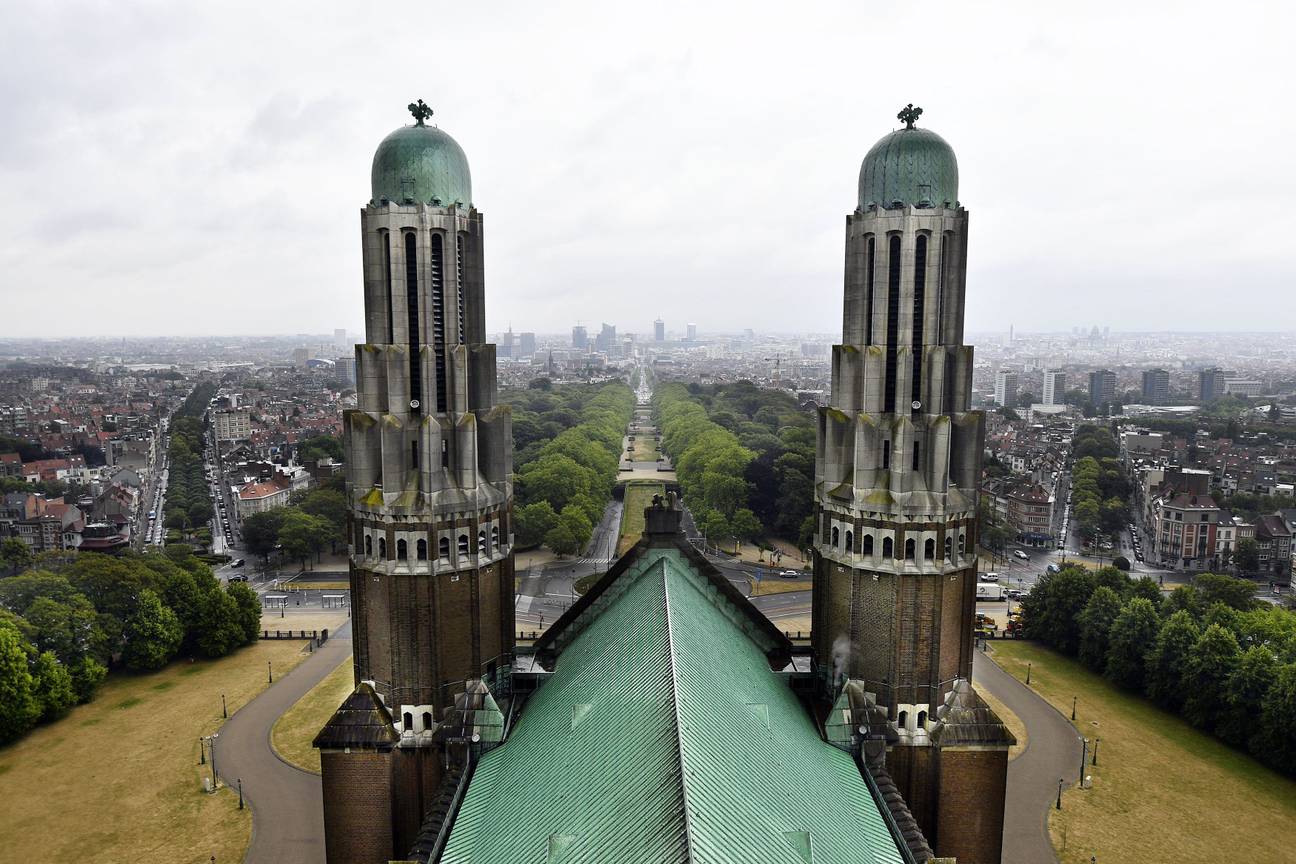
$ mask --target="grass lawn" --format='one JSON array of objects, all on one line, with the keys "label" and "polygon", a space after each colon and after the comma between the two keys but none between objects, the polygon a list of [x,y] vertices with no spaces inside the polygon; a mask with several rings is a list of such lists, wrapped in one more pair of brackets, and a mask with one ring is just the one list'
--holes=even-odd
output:
[{"label": "grass lawn", "polygon": [[353,689],[353,659],[349,656],[277,720],[272,729],[271,744],[280,757],[299,767],[314,773],[320,773],[319,751],[312,747],[312,740]]},{"label": "grass lawn", "polygon": [[1093,789],[1065,792],[1062,811],[1050,810],[1050,834],[1064,864],[1087,864],[1092,854],[1101,862],[1172,862],[1187,864],[1240,860],[1291,861],[1296,844],[1296,784],[1137,696],[1121,691],[1076,663],[1032,643],[995,641],[993,654],[1003,668],[1023,680],[1028,662],[1032,663],[1032,687],[1069,717],[1072,695],[1079,695],[1076,726],[1089,738],[1101,737],[1098,766],[1086,770],[1093,775]]},{"label": "grass lawn", "polygon": [[752,596],[759,596],[812,590],[813,582],[809,580],[787,579],[776,576],[769,576],[753,584]]},{"label": "grass lawn", "polygon": [[651,505],[653,494],[665,495],[664,484],[656,482],[628,482],[626,486],[620,531],[616,552],[618,557],[622,555],[639,540],[644,528],[644,510]]},{"label": "grass lawn", "polygon": [[1016,738],[1017,743],[1009,749],[1009,760],[1014,759],[1024,751],[1028,742],[1028,735],[1023,723],[1017,715],[1007,708],[1007,706],[983,688],[976,691],[991,707]]},{"label": "grass lawn", "polygon": [[631,455],[631,461],[656,461],[660,455],[655,436],[639,435],[633,443],[633,451]]},{"label": "grass lawn", "polygon": [[73,861],[85,859],[166,864],[241,861],[251,836],[251,810],[237,810],[237,794],[226,789],[214,796],[201,793],[201,780],[209,766],[199,765],[199,736],[214,733],[222,722],[220,696],[224,692],[230,714],[267,687],[266,662],[271,661],[277,674],[286,673],[303,659],[301,641],[263,641],[215,661],[177,661],[153,675],[112,674],[94,701],[0,751],[0,858],[7,861]]}]

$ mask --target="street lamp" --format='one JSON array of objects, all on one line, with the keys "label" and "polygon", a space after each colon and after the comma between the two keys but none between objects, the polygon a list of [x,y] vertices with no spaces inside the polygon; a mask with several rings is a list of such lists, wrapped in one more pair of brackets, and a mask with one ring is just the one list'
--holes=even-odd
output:
[{"label": "street lamp", "polygon": [[1100,741],[1100,737],[1096,737],[1094,743],[1092,755],[1092,760],[1091,764],[1095,767],[1097,764],[1098,749]]},{"label": "street lamp", "polygon": [[1058,786],[1058,790],[1056,802],[1056,809],[1061,811],[1062,797],[1062,791],[1064,783],[1063,779],[1059,777]]},{"label": "street lamp", "polygon": [[1031,672],[1032,664],[1028,661],[1028,669],[1026,678],[1025,683],[1029,686],[1031,679]]},{"label": "street lamp", "polygon": [[267,660],[268,679],[268,683],[273,683],[272,664],[271,660]]},{"label": "street lamp", "polygon": [[1074,721],[1076,720],[1076,706],[1078,697],[1073,695],[1073,706],[1071,714],[1071,720]]},{"label": "street lamp", "polygon": [[1082,756],[1080,761],[1079,778],[1079,784],[1081,788],[1083,788],[1084,780],[1084,770],[1087,757],[1087,750],[1089,742],[1087,738],[1082,738]]}]

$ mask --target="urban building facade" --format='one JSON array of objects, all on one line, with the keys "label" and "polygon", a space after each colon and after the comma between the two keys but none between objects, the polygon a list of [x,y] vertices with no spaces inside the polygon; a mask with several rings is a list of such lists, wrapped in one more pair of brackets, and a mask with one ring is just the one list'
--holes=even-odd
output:
[{"label": "urban building facade", "polygon": [[996,371],[994,400],[997,406],[1015,407],[1017,392],[1018,374],[1013,371],[1003,369]]},{"label": "urban building facade", "polygon": [[315,739],[321,758],[327,858],[330,864],[380,862],[402,857],[411,849],[442,778],[447,744],[433,735],[438,724],[467,690],[488,686],[513,649],[512,447],[510,409],[496,403],[496,348],[485,341],[482,214],[473,206],[468,160],[453,138],[425,122],[431,112],[420,102],[410,106],[416,122],[392,133],[380,144],[372,162],[372,197],[360,214],[363,241],[365,342],[356,346],[359,406],[344,415],[355,690]]},{"label": "urban building facade", "polygon": [[1103,369],[1089,373],[1089,395],[1090,403],[1098,408],[1113,402],[1115,398],[1116,377],[1115,373],[1109,370]]},{"label": "urban building facade", "polygon": [[1066,388],[1066,377],[1064,372],[1060,370],[1044,370],[1041,403],[1047,406],[1063,404]]},{"label": "urban building facade", "polygon": [[1225,393],[1225,381],[1236,376],[1233,372],[1213,367],[1199,371],[1199,399],[1203,402],[1209,402],[1219,398]]},{"label": "urban building facade", "polygon": [[213,428],[217,440],[223,442],[245,440],[251,436],[251,417],[249,411],[238,409],[213,412]]},{"label": "urban building facade", "polygon": [[[899,115],[907,126],[881,139],[866,155],[860,172],[858,206],[847,218],[843,343],[833,347],[831,397],[819,413],[815,474],[816,518],[812,642],[823,690],[831,696],[853,683],[888,724],[886,766],[937,856],[955,857],[962,863],[999,861],[1009,733],[971,687],[976,561],[977,494],[984,437],[984,414],[970,410],[973,349],[963,343],[968,214],[958,201],[957,163],[952,149],[938,135],[912,125],[918,114],[911,106]],[[965,738],[953,718],[972,710],[985,720],[975,741]]]},{"label": "urban building facade", "polygon": [[1142,400],[1148,404],[1159,405],[1167,402],[1169,395],[1169,374],[1167,370],[1161,369],[1152,369],[1142,372]]}]

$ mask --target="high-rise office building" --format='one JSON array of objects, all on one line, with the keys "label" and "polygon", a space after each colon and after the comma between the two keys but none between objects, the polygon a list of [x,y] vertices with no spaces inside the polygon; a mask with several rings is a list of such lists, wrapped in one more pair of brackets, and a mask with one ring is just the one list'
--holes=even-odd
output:
[{"label": "high-rise office building", "polygon": [[583,326],[577,325],[572,328],[571,344],[573,348],[583,350],[587,349],[589,344],[587,329]]},{"label": "high-rise office building", "polygon": [[519,334],[516,352],[518,357],[532,357],[536,352],[536,334],[533,332],[523,332]]},{"label": "high-rise office building", "polygon": [[954,152],[939,135],[912,125],[919,112],[911,106],[899,115],[907,126],[881,139],[866,155],[860,172],[858,206],[847,218],[843,343],[833,347],[831,397],[818,416],[812,643],[821,686],[830,693],[855,681],[874,723],[867,736],[887,741],[882,759],[936,855],[978,862],[1000,861],[1008,747],[1014,739],[971,686],[975,610],[977,498],[984,438],[984,414],[970,409],[973,349],[963,344],[968,215],[958,201],[958,171]]},{"label": "high-rise office building", "polygon": [[616,326],[603,323],[595,341],[595,349],[602,352],[612,352],[618,347]]},{"label": "high-rise office building", "polygon": [[1237,377],[1235,372],[1223,370],[1213,367],[1199,371],[1199,399],[1203,402],[1209,402],[1219,398],[1225,393],[1225,382],[1229,379]]},{"label": "high-rise office building", "polygon": [[371,199],[361,212],[366,342],[357,346],[358,408],[345,412],[347,520],[355,690],[315,739],[321,758],[327,862],[382,862],[406,857],[437,794],[449,749],[468,746],[462,740],[435,734],[438,722],[467,687],[487,695],[514,648],[511,412],[496,402],[495,347],[484,340],[483,215],[473,206],[469,168],[464,152],[449,135],[424,122],[430,113],[421,102],[410,106],[417,124],[398,129],[381,142],[373,158]]},{"label": "high-rise office building", "polygon": [[1142,372],[1142,400],[1148,404],[1156,405],[1163,404],[1168,401],[1169,393],[1169,374],[1167,370],[1161,369],[1153,369]]},{"label": "high-rise office building", "polygon": [[1043,376],[1042,404],[1049,406],[1063,404],[1065,400],[1066,380],[1065,372],[1058,370],[1050,370],[1046,369]]},{"label": "high-rise office building", "polygon": [[686,337],[688,341],[696,341],[697,337],[697,324],[689,322],[686,327]]},{"label": "high-rise office building", "polygon": [[994,399],[996,404],[1000,406],[1015,407],[1017,394],[1018,374],[1014,371],[1001,369],[996,372]]},{"label": "high-rise office building", "polygon": [[665,341],[665,330],[664,323],[660,318],[654,321],[654,341],[659,342]]},{"label": "high-rise office building", "polygon": [[1097,408],[1111,404],[1115,399],[1116,376],[1114,372],[1104,369],[1089,373],[1089,396],[1091,404]]}]

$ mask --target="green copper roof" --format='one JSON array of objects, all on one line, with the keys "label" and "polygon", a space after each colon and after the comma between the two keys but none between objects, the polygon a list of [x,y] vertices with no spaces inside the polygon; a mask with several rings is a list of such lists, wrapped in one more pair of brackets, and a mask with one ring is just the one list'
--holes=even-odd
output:
[{"label": "green copper roof", "polygon": [[934,132],[923,128],[905,128],[893,132],[876,143],[865,156],[859,176],[859,208],[866,208],[875,204],[886,209],[901,204],[939,206],[947,202],[954,207],[958,202],[958,169],[955,154],[946,141]]},{"label": "green copper roof", "polygon": [[439,203],[447,206],[456,202],[468,205],[472,202],[470,170],[464,152],[453,138],[436,127],[421,124],[397,129],[381,142],[374,156],[371,175],[373,201],[386,199],[394,203]]},{"label": "green copper roof", "polygon": [[737,622],[742,614],[675,548],[652,548],[618,578],[629,583],[559,655],[553,674],[528,701],[506,743],[482,756],[456,819],[442,861],[457,864],[568,864],[575,862],[768,862],[772,864],[877,864],[903,861],[888,828],[851,756],[822,741],[810,716],[780,674],[770,671],[765,653]]}]

